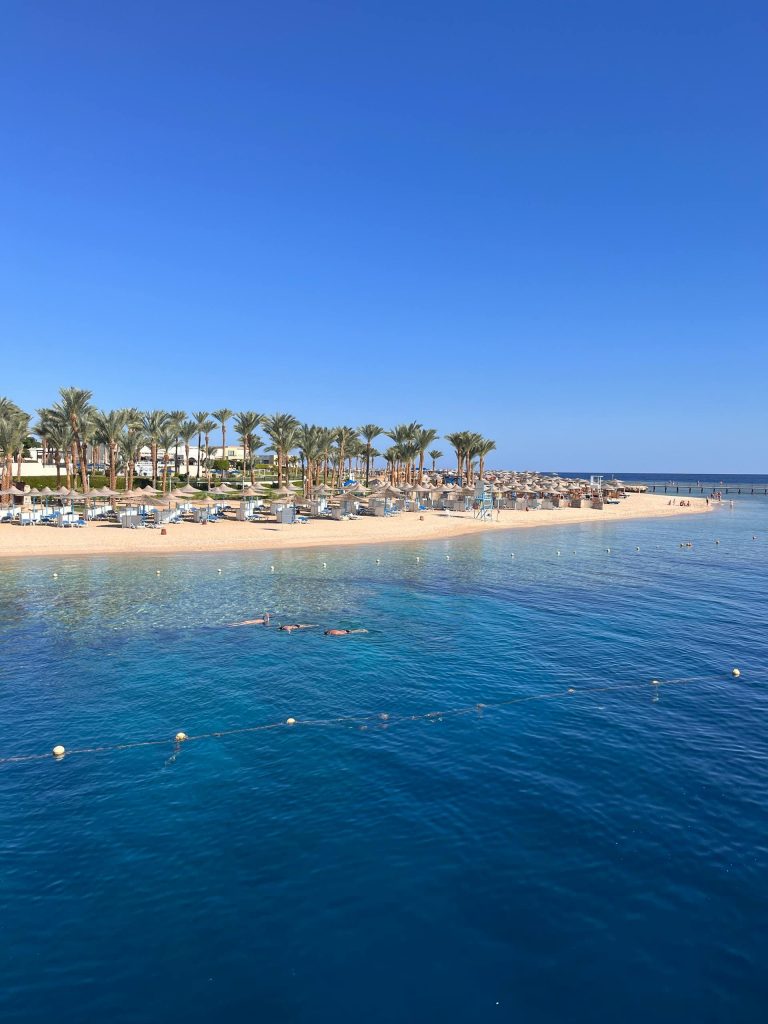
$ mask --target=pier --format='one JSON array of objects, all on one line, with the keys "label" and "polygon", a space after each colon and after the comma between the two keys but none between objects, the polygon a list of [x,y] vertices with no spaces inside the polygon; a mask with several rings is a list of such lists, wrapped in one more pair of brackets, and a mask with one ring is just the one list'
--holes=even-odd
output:
[{"label": "pier", "polygon": [[657,484],[652,485],[648,484],[648,490],[653,493],[661,492],[678,494],[683,493],[691,494],[696,493],[704,494],[716,489],[726,495],[730,493],[737,494],[758,494],[768,495],[768,487],[747,487],[728,485],[721,485],[714,488],[697,485]]}]

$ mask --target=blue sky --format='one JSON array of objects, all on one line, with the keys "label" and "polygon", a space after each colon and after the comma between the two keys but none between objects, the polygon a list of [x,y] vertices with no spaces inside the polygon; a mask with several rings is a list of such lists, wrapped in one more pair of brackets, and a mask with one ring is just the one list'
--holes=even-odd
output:
[{"label": "blue sky", "polygon": [[282,410],[324,425],[418,420],[442,430],[475,429],[497,440],[500,465],[566,470],[766,471],[766,154],[766,5],[734,2],[369,2],[103,2],[7,0],[0,49],[2,185],[0,192],[0,390],[31,410],[52,401],[61,383],[90,387],[100,406]]}]

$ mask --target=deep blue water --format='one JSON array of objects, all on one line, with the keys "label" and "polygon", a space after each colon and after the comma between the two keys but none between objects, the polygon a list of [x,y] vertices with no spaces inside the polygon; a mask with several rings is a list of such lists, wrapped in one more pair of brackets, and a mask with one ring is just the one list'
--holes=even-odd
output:
[{"label": "deep blue water", "polygon": [[[655,485],[666,485],[672,482],[683,487],[701,485],[706,488],[739,487],[749,491],[753,488],[761,493],[768,487],[768,475],[762,474],[685,473],[667,472],[640,473],[636,472],[614,472],[601,473],[605,479],[617,478],[625,482],[640,482]],[[586,471],[582,472],[564,472],[559,475],[567,478],[589,478],[595,471]]]},{"label": "deep blue water", "polygon": [[[274,1022],[742,1022],[763,1020],[768,997],[768,500],[743,498],[730,510],[672,521],[557,527],[422,545],[242,556],[0,562],[0,755],[190,734],[297,718],[299,725],[186,743],[179,749],[153,746],[0,765],[1,878],[0,1020],[7,1024],[240,1020]],[[223,625],[266,608],[281,620],[370,627],[371,633],[342,639]],[[399,716],[542,694],[552,698],[407,721]],[[390,714],[367,724],[303,725],[302,721],[359,713]],[[652,679],[697,678],[690,685],[650,687]]]}]

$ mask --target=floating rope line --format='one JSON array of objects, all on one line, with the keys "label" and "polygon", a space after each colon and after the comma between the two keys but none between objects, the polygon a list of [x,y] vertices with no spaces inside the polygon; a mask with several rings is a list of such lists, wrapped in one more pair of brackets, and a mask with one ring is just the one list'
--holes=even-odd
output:
[{"label": "floating rope line", "polygon": [[[540,693],[523,695],[503,700],[488,701],[411,714],[382,712],[369,712],[335,717],[297,720],[291,717],[283,720],[194,734],[178,732],[172,737],[133,740],[115,744],[106,744],[68,749],[59,745],[44,753],[24,754],[0,756],[0,764],[20,763],[48,759],[62,760],[65,756],[110,753],[146,747],[174,747],[173,753],[165,764],[173,763],[183,744],[279,729],[344,726],[365,730],[372,726],[382,728],[417,721],[441,721],[445,718],[460,716],[507,708],[517,704],[553,700],[598,694],[622,692],[652,688],[655,701],[661,688],[676,686],[723,684],[723,677],[692,676],[679,678],[581,687],[570,686]],[[735,668],[730,671],[733,678],[738,679],[742,673]],[[751,682],[763,682],[760,678],[751,677]]]}]

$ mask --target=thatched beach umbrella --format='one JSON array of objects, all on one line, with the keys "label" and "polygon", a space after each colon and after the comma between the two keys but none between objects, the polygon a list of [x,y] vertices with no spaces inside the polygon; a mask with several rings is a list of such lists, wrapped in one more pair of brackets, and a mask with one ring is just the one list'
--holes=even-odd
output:
[{"label": "thatched beach umbrella", "polygon": [[296,490],[287,484],[285,484],[274,493],[274,497],[278,499],[288,499],[295,498],[297,493]]}]

